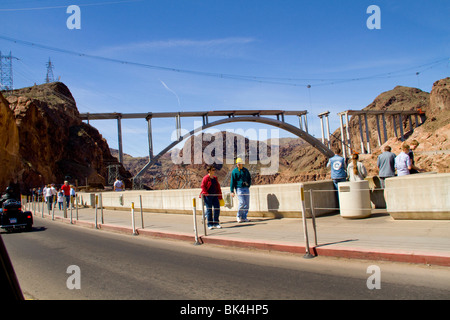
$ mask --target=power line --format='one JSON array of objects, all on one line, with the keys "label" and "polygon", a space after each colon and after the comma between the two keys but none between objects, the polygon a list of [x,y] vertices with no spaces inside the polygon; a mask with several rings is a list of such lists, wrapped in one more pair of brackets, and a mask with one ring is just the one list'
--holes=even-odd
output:
[{"label": "power line", "polygon": [[[201,71],[161,66],[123,60],[88,54],[50,46],[12,38],[6,36],[0,35],[0,39],[31,47],[87,58],[113,63],[163,71],[180,73],[201,76],[247,81],[270,84],[299,87],[304,87],[333,85],[341,83],[377,79],[400,77],[411,74],[416,75],[419,69],[424,68],[422,71],[430,69],[445,62],[449,63],[450,59],[448,57],[439,59],[428,63],[395,71],[378,74],[362,77],[334,79],[330,78],[293,78],[271,77],[267,77],[243,75],[219,73]],[[299,83],[296,81],[307,81],[307,83]],[[313,85],[312,82],[320,82]]]},{"label": "power line", "polygon": [[[52,6],[42,7],[22,8],[12,8],[0,9],[0,12],[4,12],[23,11],[31,11],[40,10],[57,9],[66,8],[69,6],[67,5],[64,6],[62,5],[58,6]],[[107,5],[124,3],[133,2],[144,1],[142,0],[124,0],[120,1],[113,1],[96,3],[80,4],[76,5],[79,6],[96,6]]]}]

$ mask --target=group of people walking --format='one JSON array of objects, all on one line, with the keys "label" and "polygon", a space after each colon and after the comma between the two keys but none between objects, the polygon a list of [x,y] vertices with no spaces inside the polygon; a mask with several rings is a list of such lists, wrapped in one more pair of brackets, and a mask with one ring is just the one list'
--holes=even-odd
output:
[{"label": "group of people walking", "polygon": [[66,208],[70,208],[71,200],[76,194],[75,188],[72,184],[71,186],[68,181],[64,181],[64,184],[59,189],[55,188],[55,184],[49,184],[45,186],[41,189],[42,188],[36,188],[32,190],[32,194],[33,198],[40,200],[42,197],[47,204],[48,209],[50,212],[57,203],[60,211],[64,208],[64,201],[66,204]]},{"label": "group of people walking", "polygon": [[[402,151],[397,155],[391,152],[391,146],[385,146],[383,153],[380,154],[377,159],[377,166],[379,170],[379,175],[381,187],[385,189],[385,179],[390,177],[407,175],[420,172],[421,170],[414,164],[414,154],[413,152],[419,144],[418,140],[413,140],[410,145],[404,143],[402,146]],[[355,181],[364,180],[367,175],[367,171],[363,163],[359,161],[359,157],[357,153],[354,153],[348,165],[343,157],[336,153],[327,163],[327,167],[331,167],[331,179],[332,179],[336,189],[338,189],[338,183],[345,181]]]},{"label": "group of people walking", "polygon": [[[207,227],[210,229],[217,228],[222,228],[219,222],[220,210],[220,203],[223,199],[221,188],[216,175],[215,174],[215,167],[210,165],[207,169],[207,174],[203,177],[201,185],[201,195],[203,195],[206,208]],[[247,217],[249,208],[250,198],[249,189],[251,185],[251,175],[247,168],[244,167],[244,161],[240,158],[236,158],[236,166],[231,173],[230,186],[231,196],[233,197],[237,196],[238,202],[237,222],[240,223],[249,221]]]}]

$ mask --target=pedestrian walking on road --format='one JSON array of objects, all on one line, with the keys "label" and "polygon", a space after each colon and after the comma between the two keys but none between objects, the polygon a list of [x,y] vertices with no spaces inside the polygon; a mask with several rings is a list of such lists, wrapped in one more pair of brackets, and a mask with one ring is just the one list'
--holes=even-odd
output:
[{"label": "pedestrian walking on road", "polygon": [[250,196],[249,189],[251,185],[251,176],[249,171],[244,166],[243,160],[240,158],[236,158],[236,168],[234,168],[231,174],[230,186],[231,194],[234,198],[235,194],[235,190],[238,197],[238,203],[237,222],[246,222],[250,221],[247,218],[249,208]]},{"label": "pedestrian walking on road", "polygon": [[47,200],[47,204],[49,213],[52,211],[52,207],[54,200],[54,199],[57,194],[57,192],[53,184],[47,186],[47,187],[45,196]]},{"label": "pedestrian walking on road", "polygon": [[123,191],[125,190],[125,186],[123,182],[117,177],[115,182],[114,185],[114,191],[119,191],[117,192]]},{"label": "pedestrian walking on road", "polygon": [[396,155],[395,154],[391,152],[391,147],[387,145],[387,146],[384,147],[384,152],[378,156],[377,161],[377,166],[379,170],[379,176],[380,180],[381,188],[385,189],[385,179],[391,177],[395,176],[395,159]]},{"label": "pedestrian walking on road", "polygon": [[69,208],[70,200],[70,186],[68,181],[64,181],[64,185],[61,187],[61,191],[63,191],[66,202],[66,208]]},{"label": "pedestrian walking on road", "polygon": [[217,228],[222,228],[219,222],[220,210],[220,204],[219,200],[222,199],[222,194],[220,185],[217,178],[214,174],[215,174],[215,167],[210,165],[207,169],[207,174],[203,177],[201,185],[201,193],[204,197],[204,201],[206,208],[207,227],[210,229]]},{"label": "pedestrian walking on road", "polygon": [[59,210],[62,210],[63,208],[63,203],[65,199],[64,194],[65,193],[61,190],[60,190],[57,195],[57,203],[58,201]]}]

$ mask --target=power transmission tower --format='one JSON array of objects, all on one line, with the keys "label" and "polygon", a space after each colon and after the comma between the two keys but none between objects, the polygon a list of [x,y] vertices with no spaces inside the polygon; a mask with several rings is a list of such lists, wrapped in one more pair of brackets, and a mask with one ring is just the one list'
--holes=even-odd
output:
[{"label": "power transmission tower", "polygon": [[1,50],[0,52],[0,90],[13,90],[13,74],[12,61],[13,59],[20,60],[17,58],[12,56],[11,51],[10,54],[5,56],[1,54]]},{"label": "power transmission tower", "polygon": [[49,57],[49,60],[47,64],[47,74],[45,79],[45,83],[49,83],[54,82],[53,67],[53,65]]}]

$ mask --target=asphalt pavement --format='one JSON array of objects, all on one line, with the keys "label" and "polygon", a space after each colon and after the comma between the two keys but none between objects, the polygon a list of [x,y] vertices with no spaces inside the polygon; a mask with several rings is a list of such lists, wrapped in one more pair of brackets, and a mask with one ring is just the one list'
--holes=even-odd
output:
[{"label": "asphalt pavement", "polygon": [[307,234],[305,238],[303,221],[299,218],[275,218],[249,217],[249,222],[239,223],[232,216],[220,216],[221,229],[207,230],[202,223],[201,212],[196,212],[196,229],[194,225],[193,214],[152,213],[146,212],[141,213],[139,209],[134,209],[134,229],[132,209],[126,211],[86,208],[67,210],[67,218],[64,218],[64,212],[56,208],[52,214],[35,211],[35,215],[61,222],[87,227],[139,236],[159,237],[189,241],[194,244],[203,245],[211,244],[244,248],[279,251],[300,254],[309,259],[319,255],[355,259],[378,260],[446,266],[450,266],[450,220],[394,220],[388,213],[375,209],[370,217],[362,219],[353,219],[343,218],[339,214],[317,217],[314,224],[312,219],[306,220]]}]

